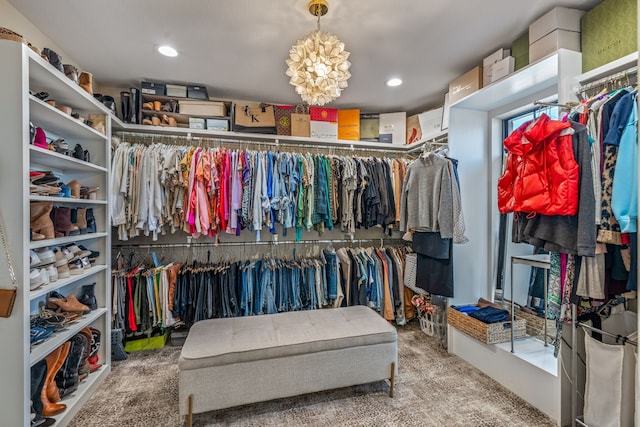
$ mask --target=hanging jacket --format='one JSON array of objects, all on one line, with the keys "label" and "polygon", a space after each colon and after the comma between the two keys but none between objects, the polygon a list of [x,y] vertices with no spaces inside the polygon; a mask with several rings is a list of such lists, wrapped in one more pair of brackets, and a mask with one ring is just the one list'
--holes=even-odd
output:
[{"label": "hanging jacket", "polygon": [[578,186],[579,170],[572,151],[572,126],[567,122],[551,120],[545,113],[537,119],[524,124],[510,134],[504,141],[504,146],[508,152],[506,167],[498,183],[498,206],[501,213],[520,212],[535,213],[547,215],[575,215],[578,207]]}]

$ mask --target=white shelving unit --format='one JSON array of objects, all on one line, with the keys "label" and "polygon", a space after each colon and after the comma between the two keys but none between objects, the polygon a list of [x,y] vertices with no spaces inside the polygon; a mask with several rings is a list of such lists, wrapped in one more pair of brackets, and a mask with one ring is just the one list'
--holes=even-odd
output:
[{"label": "white shelving unit", "polygon": [[[111,257],[108,192],[110,157],[110,120],[105,118],[106,134],[101,133],[31,95],[30,91],[45,92],[60,105],[68,106],[85,118],[89,114],[103,114],[109,118],[109,110],[26,46],[15,42],[2,40],[0,44],[0,97],[3,101],[0,110],[0,135],[4,151],[0,156],[0,196],[4,202],[0,204],[0,214],[4,223],[9,247],[19,284],[12,317],[0,320],[0,336],[5,344],[0,347],[0,374],[3,380],[0,385],[2,425],[13,426],[30,426],[30,368],[85,327],[90,326],[102,331],[99,360],[103,366],[80,384],[77,391],[62,400],[68,409],[55,417],[57,426],[65,426],[109,374],[111,367],[110,327],[111,319],[110,261]],[[29,287],[30,249],[63,245],[76,242],[100,253],[96,265],[80,274],[56,281],[33,291]],[[63,295],[78,294],[82,286],[94,283],[98,307],[35,346],[30,345],[30,316],[37,313],[46,302],[48,292],[57,291]],[[53,205],[74,208],[92,208],[98,232],[37,241],[30,241],[30,202],[51,201]],[[52,171],[66,183],[76,178],[82,185],[99,187],[94,200],[29,195],[29,170]],[[77,143],[90,153],[89,162],[30,145],[29,122],[44,129],[48,139],[63,137],[72,150]],[[5,264],[0,264],[0,277],[8,277]]]}]

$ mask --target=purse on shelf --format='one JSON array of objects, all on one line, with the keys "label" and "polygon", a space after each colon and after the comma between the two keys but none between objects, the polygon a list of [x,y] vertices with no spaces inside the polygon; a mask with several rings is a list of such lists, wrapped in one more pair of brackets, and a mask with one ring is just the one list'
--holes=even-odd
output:
[{"label": "purse on shelf", "polygon": [[268,134],[276,134],[276,125],[273,105],[261,104],[261,107],[252,108],[246,105],[242,106],[236,106],[234,125],[234,131],[241,132]]},{"label": "purse on shelf", "polygon": [[11,315],[15,301],[17,292],[17,282],[12,262],[7,243],[3,225],[0,218],[0,237],[2,241],[3,250],[6,258],[9,274],[11,279],[12,289],[0,289],[0,317],[8,318]]}]

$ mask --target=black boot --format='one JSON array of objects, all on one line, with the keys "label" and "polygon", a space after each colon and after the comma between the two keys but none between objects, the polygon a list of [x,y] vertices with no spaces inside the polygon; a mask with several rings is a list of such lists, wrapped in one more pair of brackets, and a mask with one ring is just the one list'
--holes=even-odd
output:
[{"label": "black boot", "polygon": [[54,418],[44,417],[43,412],[43,404],[41,398],[42,390],[45,384],[47,369],[46,360],[42,360],[31,367],[31,392],[30,396],[32,404],[32,408],[35,416],[31,421],[31,427],[47,427],[52,425],[56,422]]},{"label": "black boot", "polygon": [[96,283],[88,285],[83,285],[81,292],[78,298],[78,301],[87,306],[92,310],[97,309],[97,301],[95,295],[95,287]]},{"label": "black boot", "polygon": [[70,394],[77,390],[78,384],[78,370],[83,358],[87,345],[87,338],[82,334],[78,334],[71,338],[71,346],[67,357],[61,368],[56,375],[55,380],[59,390],[61,398]]},{"label": "black boot", "polygon": [[60,71],[60,72],[64,73],[64,69],[61,56],[59,54],[52,50],[48,48],[44,48],[42,51],[42,55],[46,56],[50,64]]},{"label": "black boot", "polygon": [[131,119],[131,95],[129,91],[120,91],[121,104],[121,108],[122,118],[125,123],[129,123]]},{"label": "black boot", "polygon": [[89,233],[96,233],[96,223],[95,218],[93,212],[93,208],[87,208],[86,211],[87,231]]}]

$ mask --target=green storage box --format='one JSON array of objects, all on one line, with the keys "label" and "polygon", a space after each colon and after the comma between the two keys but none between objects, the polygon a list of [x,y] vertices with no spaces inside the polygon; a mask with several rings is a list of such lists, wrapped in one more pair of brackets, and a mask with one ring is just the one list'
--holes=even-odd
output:
[{"label": "green storage box", "polygon": [[515,59],[515,64],[514,71],[522,68],[529,64],[529,32],[527,31],[524,33],[513,42],[511,50],[511,54]]},{"label": "green storage box", "polygon": [[127,353],[146,350],[157,349],[164,347],[168,337],[168,332],[166,332],[162,335],[150,337],[143,337],[135,339],[127,339],[125,346],[125,350]]},{"label": "green storage box", "polygon": [[586,72],[637,51],[638,47],[637,18],[637,0],[605,0],[584,15],[581,20],[582,64],[582,73]]}]

